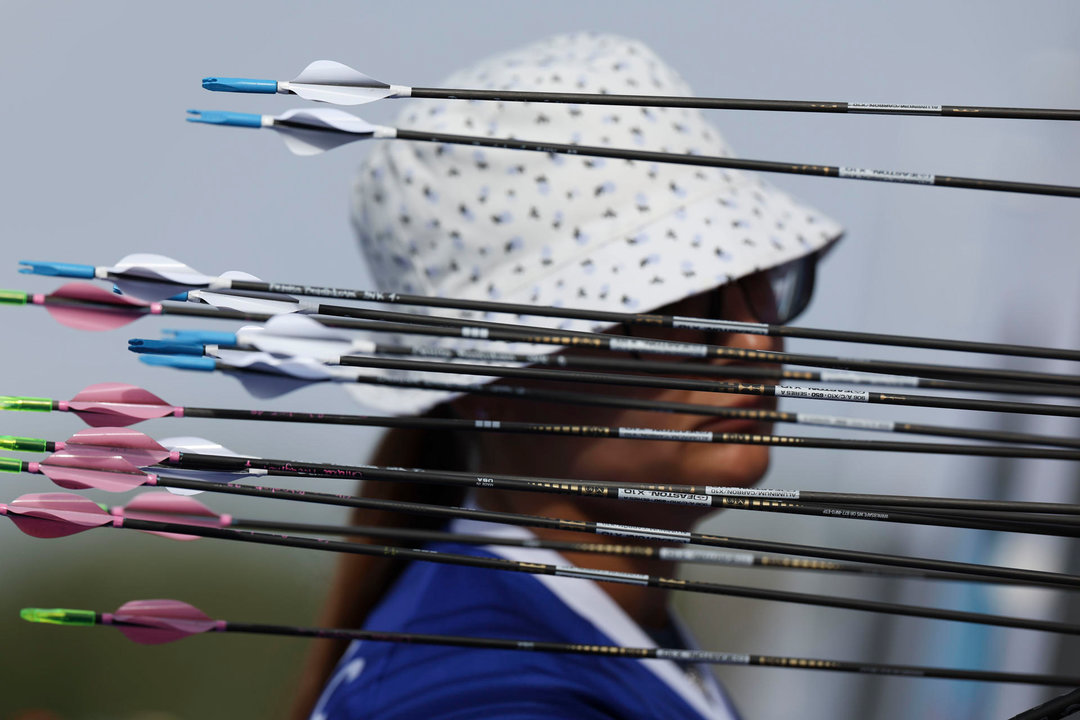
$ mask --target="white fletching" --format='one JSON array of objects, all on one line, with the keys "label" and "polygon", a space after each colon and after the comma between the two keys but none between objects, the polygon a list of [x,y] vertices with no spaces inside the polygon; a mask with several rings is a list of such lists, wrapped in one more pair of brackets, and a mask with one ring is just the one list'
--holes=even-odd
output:
[{"label": "white fletching", "polygon": [[385,128],[371,124],[360,118],[340,110],[329,108],[322,109],[293,109],[274,117],[270,127],[280,133],[288,148],[295,154],[305,156],[318,154],[350,142],[375,137],[378,132],[380,137],[385,136]]},{"label": "white fletching", "polygon": [[247,328],[237,334],[238,338],[262,351],[281,356],[295,356],[320,360],[336,360],[339,356],[360,352],[374,352],[374,342],[354,340],[346,333],[329,328],[308,317],[299,315],[281,315],[271,318],[261,329]]},{"label": "white fletching", "polygon": [[310,64],[294,79],[286,83],[279,83],[279,91],[288,91],[308,100],[348,106],[364,104],[391,97],[408,95],[408,88],[390,85],[372,78],[350,67],[334,61],[320,60]]},{"label": "white fletching", "polygon": [[208,286],[214,278],[199,272],[172,258],[155,254],[137,253],[126,256],[105,271],[125,275],[121,278],[115,278],[114,282],[123,293],[150,302],[155,302],[172,296],[184,290]]},{"label": "white fletching", "polygon": [[[160,444],[170,450],[202,454],[223,455],[237,458],[239,454],[219,444],[204,438],[189,436],[181,436],[159,440]],[[207,471],[169,468],[161,473],[169,476],[216,483],[227,483],[235,481],[246,475],[253,474],[263,475],[265,471],[231,473],[220,471]],[[195,495],[200,494],[204,491],[169,487],[168,492],[178,495]]]},{"label": "white fletching", "polygon": [[313,382],[332,381],[354,381],[363,369],[328,367],[311,358],[278,358],[264,352],[252,352],[229,350],[219,350],[215,355],[221,360],[240,369],[253,371],[233,374],[253,396],[263,399],[278,397]]},{"label": "white fletching", "polygon": [[[265,293],[253,293],[237,291],[218,292],[214,290],[200,290],[189,295],[189,300],[199,300],[214,307],[249,313],[264,313],[273,315],[300,312],[302,308],[300,301],[290,295]],[[236,280],[259,281],[258,277],[242,271],[228,271],[219,276],[222,281]]]}]

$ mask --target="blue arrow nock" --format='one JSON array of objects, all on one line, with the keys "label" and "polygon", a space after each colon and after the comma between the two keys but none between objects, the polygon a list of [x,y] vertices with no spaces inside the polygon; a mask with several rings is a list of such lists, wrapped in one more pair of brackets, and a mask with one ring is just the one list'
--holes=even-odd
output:
[{"label": "blue arrow nock", "polygon": [[258,114],[221,111],[210,111],[188,110],[189,117],[185,118],[190,122],[194,122],[242,127],[262,128],[262,116]]},{"label": "blue arrow nock", "polygon": [[164,335],[170,336],[172,341],[192,345],[207,345],[236,346],[238,342],[236,334],[221,331],[181,330],[171,329],[166,329],[162,331]]},{"label": "blue arrow nock", "polygon": [[240,78],[214,77],[207,77],[202,79],[202,87],[207,90],[221,92],[258,93],[274,94],[278,91],[278,81],[271,80]]},{"label": "blue arrow nock", "polygon": [[200,357],[204,355],[204,346],[200,344],[169,340],[141,339],[137,338],[129,340],[129,351],[139,354],[182,355]]},{"label": "blue arrow nock", "polygon": [[179,369],[208,372],[214,371],[216,367],[215,359],[207,357],[196,357],[181,355],[158,355],[148,354],[139,356],[140,361],[153,366],[171,367]]},{"label": "blue arrow nock", "polygon": [[26,267],[20,267],[19,272],[23,274],[34,274],[46,276],[65,277],[91,279],[95,278],[95,267],[91,265],[52,262],[24,261],[19,264]]}]

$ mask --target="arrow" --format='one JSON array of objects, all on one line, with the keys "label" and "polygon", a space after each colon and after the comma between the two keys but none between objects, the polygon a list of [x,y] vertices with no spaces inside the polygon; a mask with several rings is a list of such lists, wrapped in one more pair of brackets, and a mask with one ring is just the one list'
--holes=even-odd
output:
[{"label": "arrow", "polygon": [[1058,720],[1069,717],[1074,717],[1080,706],[1080,688],[1059,696],[1028,710],[1014,716],[1008,720]]},{"label": "arrow", "polygon": [[135,298],[108,292],[89,283],[74,282],[65,284],[51,294],[30,293],[14,290],[0,290],[0,305],[15,306],[35,305],[44,307],[54,319],[63,325],[79,330],[106,331],[121,327],[148,315],[168,315],[261,322],[269,319],[271,315],[247,313],[185,304],[180,305],[141,301]]},{"label": "arrow", "polygon": [[[49,494],[48,499],[25,495],[10,504],[0,504],[0,514],[19,519],[16,527],[30,526],[36,537],[59,537],[99,527],[184,534],[250,543],[381,557],[388,557],[540,575],[559,576],[706,594],[770,600],[908,616],[1080,635],[1080,625],[1013,617],[791,592],[734,586],[694,580],[681,580],[639,573],[628,573],[460,554],[447,552],[376,545],[184,524],[149,521],[111,515],[92,502],[76,496],[65,499],[55,497],[62,494]],[[55,523],[60,526],[54,530],[40,529],[42,523]]]},{"label": "arrow", "polygon": [[142,644],[161,644],[208,632],[229,632],[281,636],[326,638],[532,652],[547,652],[613,658],[642,659],[648,658],[727,665],[746,665],[764,667],[798,667],[806,669],[845,672],[870,672],[878,674],[1067,686],[1078,683],[1076,677],[877,664],[693,650],[574,644],[558,642],[420,634],[352,629],[332,629],[244,623],[212,619],[196,607],[175,599],[132,600],[111,613],[98,613],[91,610],[26,608],[20,611],[20,618],[30,622],[68,626],[113,626],[134,642]]},{"label": "arrow", "polygon": [[[205,452],[153,450],[162,446],[136,430],[122,431],[123,443],[114,443],[108,430],[81,430],[37,468],[63,487],[74,489],[89,487],[121,492],[146,482],[133,467],[164,463],[190,470],[211,469],[225,474],[226,483],[236,477],[227,473],[259,471],[274,475],[431,483],[464,488],[478,487],[619,500],[811,515],[815,516],[913,524],[936,525],[1066,536],[1080,536],[1080,522],[1071,518],[1028,518],[1018,513],[1031,510],[1040,513],[1080,513],[1080,506],[1057,504],[1028,504],[973,500],[883,496],[863,494],[824,493],[811,491],[611,483],[495,474],[475,475],[456,472],[341,465],[290,460],[273,460]],[[862,508],[848,506],[847,498]],[[901,512],[889,506],[903,506]]]},{"label": "arrow", "polygon": [[233,112],[189,110],[187,120],[192,122],[253,128],[268,128],[278,132],[290,150],[297,155],[314,155],[354,141],[370,139],[393,139],[607,158],[847,179],[1072,197],[1080,197],[1080,187],[948,176],[913,172],[756,160],[589,146],[510,138],[492,138],[403,129],[371,124],[360,118],[340,110],[328,109],[293,109],[276,116]]},{"label": "arrow", "polygon": [[[0,410],[43,412],[57,411],[74,413],[89,425],[96,427],[126,427],[149,419],[176,417],[338,425],[439,428],[448,427],[440,418],[411,418],[288,411],[249,410],[232,408],[208,408],[172,405],[145,389],[122,383],[101,383],[88,386],[67,401],[35,397],[0,396]],[[848,428],[857,430],[880,431],[961,437],[1001,442],[1036,444],[1080,448],[1080,440],[1072,438],[905,423],[864,418],[856,418],[753,409],[686,404],[679,411],[684,413],[768,423],[777,422]],[[17,450],[13,445],[6,445],[0,435],[0,450]],[[454,428],[464,428],[470,421],[456,421]],[[428,425],[411,425],[413,421],[435,421]],[[473,421],[472,428],[482,431],[488,429]],[[641,409],[659,409],[644,404]],[[397,425],[400,421],[410,425]]]},{"label": "arrow", "polygon": [[[297,389],[311,382],[365,383],[363,371],[375,369],[492,377],[664,389],[674,389],[764,397],[793,398],[862,403],[1074,417],[1080,417],[1080,407],[1055,404],[1028,403],[814,387],[733,382],[577,371],[562,369],[524,368],[418,360],[378,358],[349,355],[319,359],[303,356],[280,357],[267,353],[214,348],[212,357],[201,357],[202,349],[192,348],[201,356],[140,354],[140,361],[151,365],[203,372],[221,371],[231,373],[256,397],[274,397]],[[280,316],[274,322],[311,320],[294,316]],[[1073,459],[1071,455],[1060,455],[1060,459]],[[933,451],[920,447],[919,451]]]},{"label": "arrow", "polygon": [[207,77],[202,80],[203,89],[219,92],[290,94],[309,100],[346,106],[360,105],[383,99],[413,98],[510,102],[534,102],[593,105],[794,112],[935,116],[965,118],[1004,118],[1050,120],[1080,120],[1080,110],[901,103],[773,100],[675,96],[631,95],[500,90],[428,88],[385,84],[339,62],[320,60],[309,64],[293,81],[281,81],[239,78]]},{"label": "arrow", "polygon": [[[275,316],[268,320],[266,326],[246,326],[233,333],[187,330],[165,332],[175,337],[163,340],[137,338],[129,341],[129,349],[137,353],[203,356],[205,344],[231,348],[256,349],[279,355],[305,355],[320,358],[356,353],[516,363],[572,369],[577,368],[625,371],[653,374],[709,376],[729,379],[798,380],[871,386],[912,387],[997,393],[1055,395],[1075,398],[1080,396],[1080,387],[1046,385],[964,382],[860,372],[787,370],[773,367],[754,367],[741,364],[697,364],[568,354],[503,352],[484,349],[388,344],[356,339],[327,325],[324,319],[305,316],[281,317]],[[370,326],[377,332],[385,329],[382,324]]]},{"label": "arrow", "polygon": [[[1041,383],[1043,387],[1028,387],[1030,392],[1040,392],[1048,384],[1080,385],[1080,375],[872,360],[859,360],[818,355],[763,351],[724,346],[614,336],[598,333],[547,330],[528,326],[363,309],[354,307],[317,304],[302,309],[330,316],[315,319],[320,325],[357,330],[566,346],[645,354],[656,354],[695,358],[717,358],[736,361],[813,366],[874,373],[896,373],[954,379],[994,379],[1022,383]],[[281,308],[254,313],[250,303],[239,309],[214,309],[197,305],[150,303],[116,299],[126,297],[100,291],[84,283],[69,283],[52,295],[31,294],[18,291],[0,291],[0,304],[23,305],[30,303],[44,306],[63,324],[80,329],[103,330],[121,326],[148,314],[204,317],[218,319],[268,322]],[[57,274],[55,263],[30,263],[24,271]],[[301,305],[286,303],[295,311],[302,310]]]},{"label": "arrow", "polygon": [[[663,561],[754,568],[775,568],[921,579],[972,582],[971,578],[956,574],[912,571],[895,568],[876,568],[863,565],[792,557],[696,548],[566,541],[457,533],[377,526],[329,525],[243,518],[217,513],[195,498],[171,493],[150,491],[137,496],[124,506],[102,507],[115,516],[217,527],[276,532],[298,532],[308,534],[386,538],[414,543],[454,543],[470,545],[493,545],[538,548],[564,552],[639,557]],[[178,540],[193,540],[196,536],[162,533],[166,537]]]},{"label": "arrow", "polygon": [[[231,271],[218,276],[205,275],[168,256],[136,254],[126,256],[111,267],[37,261],[21,261],[21,273],[64,277],[105,279],[114,282],[124,292],[140,299],[157,301],[171,297],[178,289],[224,291],[196,295],[193,299],[229,309],[260,312],[322,312],[318,307],[302,306],[293,298],[273,300],[275,296],[309,296],[398,305],[585,320],[630,326],[692,330],[851,342],[969,352],[1080,361],[1080,350],[1020,345],[800,327],[784,325],[646,313],[619,312],[381,292],[369,290],[264,282],[246,273]],[[229,291],[265,294],[261,297],[229,295]]]},{"label": "arrow", "polygon": [[[122,475],[141,473],[147,486],[231,494],[249,497],[274,498],[309,503],[395,512],[445,519],[466,519],[548,529],[666,542],[677,542],[720,548],[786,554],[917,570],[958,574],[984,581],[988,578],[1061,588],[1075,588],[1080,579],[1057,573],[920,558],[705,534],[701,533],[589,521],[571,521],[525,514],[371,498],[269,487],[243,485],[235,482],[217,483],[144,473],[130,464],[124,466],[111,459],[84,455],[79,464],[90,472],[78,477],[67,476],[73,481],[67,487],[77,489],[109,489],[99,482],[107,471]],[[0,472],[43,474],[48,465],[0,457]],[[158,528],[138,528],[185,534],[179,527]],[[97,511],[86,508],[93,515]]]}]

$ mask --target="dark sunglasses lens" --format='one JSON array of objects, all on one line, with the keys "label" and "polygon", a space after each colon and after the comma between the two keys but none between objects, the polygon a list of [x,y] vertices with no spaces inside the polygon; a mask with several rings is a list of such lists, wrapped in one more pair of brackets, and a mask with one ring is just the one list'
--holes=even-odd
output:
[{"label": "dark sunglasses lens", "polygon": [[792,321],[806,309],[812,297],[816,272],[816,253],[807,256],[745,278],[742,282],[751,309],[759,321],[769,324],[786,324]]}]

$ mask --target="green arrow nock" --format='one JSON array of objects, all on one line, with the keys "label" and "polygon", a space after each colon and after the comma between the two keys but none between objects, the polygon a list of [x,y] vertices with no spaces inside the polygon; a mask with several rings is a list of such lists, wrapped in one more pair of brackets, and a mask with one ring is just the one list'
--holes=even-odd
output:
[{"label": "green arrow nock", "polygon": [[25,608],[20,611],[20,617],[29,622],[73,626],[87,626],[96,624],[96,612],[87,610],[55,608],[51,609],[41,608]]},{"label": "green arrow nock", "polygon": [[48,452],[48,441],[42,439],[21,437],[5,435],[0,435],[0,450],[20,452],[34,452],[41,453]]},{"label": "green arrow nock", "polygon": [[39,412],[50,412],[53,408],[53,401],[49,398],[10,396],[0,396],[0,410],[24,411]]},{"label": "green arrow nock", "polygon": [[29,294],[23,291],[9,290],[0,290],[0,305],[26,305],[29,299]]}]

